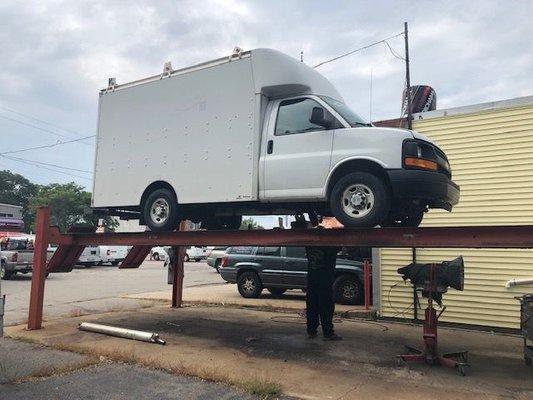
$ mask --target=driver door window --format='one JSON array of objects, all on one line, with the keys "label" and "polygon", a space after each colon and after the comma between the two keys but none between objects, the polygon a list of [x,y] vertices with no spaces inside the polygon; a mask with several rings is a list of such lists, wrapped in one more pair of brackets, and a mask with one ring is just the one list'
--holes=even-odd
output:
[{"label": "driver door window", "polygon": [[314,107],[319,107],[323,108],[319,103],[309,98],[301,98],[297,99],[294,99],[282,101],[279,106],[275,132],[275,136],[287,135],[297,133],[325,130],[324,126],[317,125],[310,122],[310,118]]}]

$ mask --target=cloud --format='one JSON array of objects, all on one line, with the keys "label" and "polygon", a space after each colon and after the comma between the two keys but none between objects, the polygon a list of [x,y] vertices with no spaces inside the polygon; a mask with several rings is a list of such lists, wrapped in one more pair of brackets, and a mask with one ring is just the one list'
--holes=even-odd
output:
[{"label": "cloud", "polygon": [[[85,135],[95,132],[98,91],[106,86],[108,77],[116,77],[119,84],[161,72],[164,62],[171,61],[174,69],[228,55],[236,44],[244,48],[273,47],[297,58],[303,50],[305,62],[311,65],[402,31],[404,21],[409,21],[412,68],[412,82],[432,85],[437,91],[439,108],[457,106],[533,94],[533,57],[531,51],[533,3],[517,1],[450,1],[444,2],[382,1],[364,2],[342,1],[241,1],[237,0],[175,1],[170,0],[148,1],[33,1],[25,2],[4,0],[0,5],[0,56],[3,62],[0,77],[0,107],[12,109]],[[404,85],[404,63],[393,56],[383,44],[323,66],[319,70],[335,84],[347,102],[361,115],[368,116],[370,107],[370,70],[373,74],[372,113],[374,118],[393,118],[399,116],[401,95]],[[51,152],[35,151],[26,155],[40,161],[58,163],[81,169],[91,169],[94,156],[92,146],[74,143]],[[54,137],[0,117],[1,146],[7,150],[54,141]],[[90,186],[89,182],[1,159],[1,166],[19,170],[39,182],[74,180]],[[390,40],[390,45],[399,53],[403,53],[403,37]],[[11,115],[6,110],[0,109],[0,115]]]}]

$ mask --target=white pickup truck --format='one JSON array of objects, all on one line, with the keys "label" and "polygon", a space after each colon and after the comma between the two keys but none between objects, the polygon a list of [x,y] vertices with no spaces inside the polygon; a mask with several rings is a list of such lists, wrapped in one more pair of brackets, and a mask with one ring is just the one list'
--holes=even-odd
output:
[{"label": "white pickup truck", "polygon": [[174,71],[168,62],[161,74],[119,85],[113,77],[108,86],[100,92],[92,205],[95,211],[128,219],[138,218],[153,231],[173,230],[180,219],[202,222],[207,229],[239,227],[242,215],[316,213],[323,216],[334,216],[347,227],[396,226],[418,226],[428,208],[442,208],[450,211],[459,199],[459,188],[451,179],[452,174],[446,155],[428,138],[410,130],[375,127],[350,110],[337,90],[326,78],[307,65],[277,51],[268,49],[243,51],[237,48],[231,56]]}]

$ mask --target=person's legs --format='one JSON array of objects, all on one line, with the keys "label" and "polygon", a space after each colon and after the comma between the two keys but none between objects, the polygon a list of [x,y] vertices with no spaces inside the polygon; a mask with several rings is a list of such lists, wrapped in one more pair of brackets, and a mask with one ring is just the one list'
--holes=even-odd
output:
[{"label": "person's legs", "polygon": [[332,276],[332,271],[325,268],[320,270],[319,293],[319,303],[320,323],[322,326],[323,335],[326,337],[334,334],[333,326],[333,320],[334,306],[332,285],[333,281]]},{"label": "person's legs", "polygon": [[316,335],[319,324],[319,286],[320,280],[318,275],[317,277],[317,271],[308,270],[307,279],[306,302],[307,330],[308,335]]}]

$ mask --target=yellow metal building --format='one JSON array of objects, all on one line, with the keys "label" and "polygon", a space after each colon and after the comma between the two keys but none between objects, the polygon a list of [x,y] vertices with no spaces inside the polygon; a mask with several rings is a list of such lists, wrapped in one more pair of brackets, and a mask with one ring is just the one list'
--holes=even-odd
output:
[{"label": "yellow metal building", "polygon": [[[533,96],[516,99],[418,114],[414,116],[413,128],[434,140],[446,152],[452,167],[453,180],[461,186],[461,200],[452,212],[433,210],[426,214],[422,226],[520,225],[533,223]],[[450,260],[463,254],[465,263],[465,290],[461,292],[452,289],[443,297],[447,309],[440,319],[447,322],[505,328],[519,328],[519,303],[513,297],[527,293],[533,293],[533,285],[522,285],[506,288],[505,283],[513,279],[533,278],[533,250],[485,249],[416,249],[417,262],[424,262]],[[381,249],[379,257],[379,276],[380,286],[379,309],[380,315],[386,317],[413,318],[413,294],[411,286],[404,284],[395,269],[412,261],[412,249]],[[423,318],[423,312],[419,312],[419,318]]]}]

